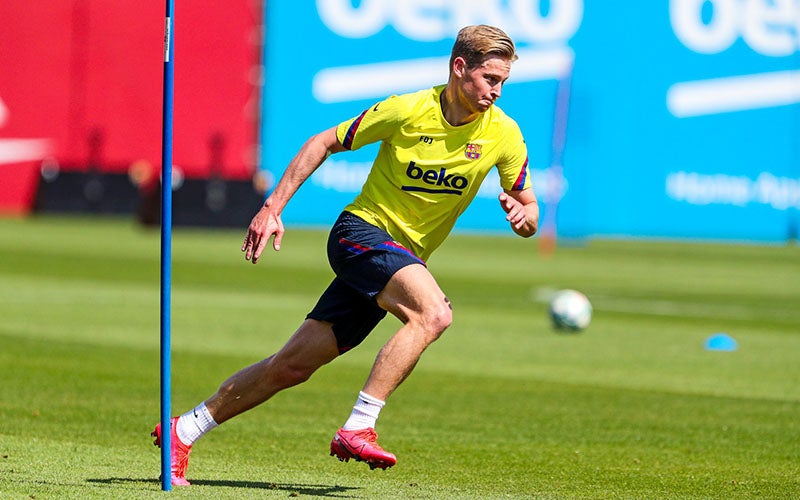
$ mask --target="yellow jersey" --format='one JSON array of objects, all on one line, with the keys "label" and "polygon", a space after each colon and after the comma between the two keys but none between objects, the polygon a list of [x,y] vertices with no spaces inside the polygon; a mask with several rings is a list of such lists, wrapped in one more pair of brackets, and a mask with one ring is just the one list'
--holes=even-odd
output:
[{"label": "yellow jersey", "polygon": [[440,100],[445,84],[413,93],[392,96],[367,109],[358,116],[337,125],[337,138],[346,149],[356,150],[365,145],[381,141],[378,153],[360,194],[344,209],[388,232],[396,241],[426,261],[451,231],[458,217],[475,197],[485,177],[492,167],[497,166],[502,189],[521,190],[531,186],[525,142],[517,123],[494,105],[472,122],[459,126],[451,126],[443,116]]}]

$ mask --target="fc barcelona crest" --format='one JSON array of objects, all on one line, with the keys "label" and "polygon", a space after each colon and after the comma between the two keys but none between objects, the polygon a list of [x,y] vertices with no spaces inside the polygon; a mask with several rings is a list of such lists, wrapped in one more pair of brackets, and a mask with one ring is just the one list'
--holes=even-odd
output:
[{"label": "fc barcelona crest", "polygon": [[481,155],[481,151],[482,147],[480,144],[468,143],[465,150],[465,155],[468,159],[473,160],[479,159]]}]

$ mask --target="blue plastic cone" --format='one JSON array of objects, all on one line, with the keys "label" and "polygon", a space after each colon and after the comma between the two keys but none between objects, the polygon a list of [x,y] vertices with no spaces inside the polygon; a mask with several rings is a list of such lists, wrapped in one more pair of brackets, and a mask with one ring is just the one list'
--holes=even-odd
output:
[{"label": "blue plastic cone", "polygon": [[717,333],[707,338],[705,342],[705,349],[712,351],[735,351],[738,347],[736,340],[724,333]]}]

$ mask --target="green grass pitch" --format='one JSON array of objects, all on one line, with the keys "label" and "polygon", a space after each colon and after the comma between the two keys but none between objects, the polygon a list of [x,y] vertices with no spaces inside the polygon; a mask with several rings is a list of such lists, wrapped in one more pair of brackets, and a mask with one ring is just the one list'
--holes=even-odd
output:
[{"label": "green grass pitch", "polygon": [[[577,499],[800,498],[800,249],[793,246],[721,245],[694,243],[590,240],[585,246],[563,246],[549,259],[537,254],[535,239],[455,234],[428,263],[454,305],[454,324],[425,354],[411,378],[390,398],[377,425],[383,446],[398,455],[398,465],[387,471],[370,471],[364,463],[341,463],[328,455],[329,440],[347,416],[379,347],[400,323],[388,317],[362,346],[321,369],[310,381],[221,426],[196,444],[187,476],[195,485],[168,493],[178,498],[384,498],[479,499],[512,498]],[[0,498],[165,498],[159,484],[160,455],[148,434],[159,417],[159,233],[138,227],[132,220],[50,216],[0,221]],[[332,277],[324,253],[325,232],[289,227],[280,253],[269,250],[257,267],[245,262],[239,249],[244,231],[175,230],[173,243],[172,346],[174,413],[185,411],[208,396],[231,373],[274,352],[294,330]],[[550,329],[543,298],[559,287],[586,292],[596,309],[592,325],[581,334],[559,334]],[[734,352],[705,351],[703,340],[720,331],[733,336],[740,347]]]}]

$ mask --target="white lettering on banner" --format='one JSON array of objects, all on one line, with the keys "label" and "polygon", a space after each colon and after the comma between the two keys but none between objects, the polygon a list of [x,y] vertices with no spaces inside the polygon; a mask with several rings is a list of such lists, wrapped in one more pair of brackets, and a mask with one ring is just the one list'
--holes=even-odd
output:
[{"label": "white lettering on banner", "polygon": [[[697,52],[704,53],[719,53],[732,45],[738,36],[737,28],[739,12],[735,7],[737,0],[716,0],[709,3],[705,0],[671,0],[670,5],[670,18],[674,33],[685,46]],[[713,15],[708,23],[703,22],[702,9],[704,5],[713,5]]]},{"label": "white lettering on banner", "polygon": [[[317,0],[317,9],[323,23],[337,35],[347,38],[363,38],[374,36],[387,26],[393,26],[401,36],[417,42],[427,42],[452,39],[457,30],[466,25],[484,23],[502,27],[517,43],[524,42],[535,43],[536,47],[518,49],[519,60],[513,66],[513,83],[520,83],[560,78],[571,69],[574,55],[567,43],[580,27],[583,15],[583,0],[550,0],[546,16],[542,14],[541,0],[362,0],[356,8],[351,0]],[[407,92],[446,82],[449,54],[437,57],[323,68],[313,77],[312,94],[319,102],[330,103],[382,98],[395,93]]]},{"label": "white lettering on banner", "polygon": [[743,206],[752,203],[768,205],[777,210],[786,210],[790,208],[800,209],[800,179],[778,177],[768,172],[761,172],[755,180],[745,176],[734,176],[723,174],[706,175],[693,172],[678,171],[668,174],[666,178],[666,194],[670,199],[695,205],[720,204],[724,205]]},{"label": "white lettering on banner", "polygon": [[742,29],[743,38],[755,51],[764,55],[777,57],[792,55],[800,50],[800,3],[795,0],[747,0],[744,5]]},{"label": "white lettering on banner", "polygon": [[[796,0],[670,0],[670,17],[674,32],[680,41],[687,47],[699,53],[712,54],[729,49],[740,36],[749,47],[760,54],[773,57],[789,56],[800,50],[800,3]],[[709,20],[705,23],[703,13],[705,7],[710,14]]]},{"label": "white lettering on banner", "polygon": [[[793,55],[800,51],[800,0],[670,0],[670,18],[675,36],[688,48],[700,54],[718,54],[728,49],[740,38],[755,52],[766,57],[785,57]],[[748,110],[800,103],[800,71],[777,71],[759,74],[741,75],[675,83],[667,92],[667,109],[678,118]]]},{"label": "white lettering on banner", "polygon": [[[372,162],[352,162],[345,160],[328,159],[314,174],[310,179],[311,183],[320,188],[337,192],[357,194],[361,189],[368,176],[372,166]],[[491,170],[480,187],[476,197],[494,199],[502,192],[499,175],[496,170]],[[531,173],[534,192],[549,192],[550,176],[546,175],[546,171],[533,169]],[[565,193],[567,184],[565,179],[562,183],[561,197]]]},{"label": "white lettering on banner", "polygon": [[542,0],[362,0],[354,7],[352,0],[317,0],[317,9],[322,22],[337,35],[348,38],[365,38],[375,35],[388,26],[394,27],[400,35],[410,40],[428,42],[451,38],[461,27],[472,24],[489,24],[502,27],[516,42],[546,43],[550,42],[565,43],[577,32],[583,18],[583,0],[550,0],[547,15],[542,14]]}]

